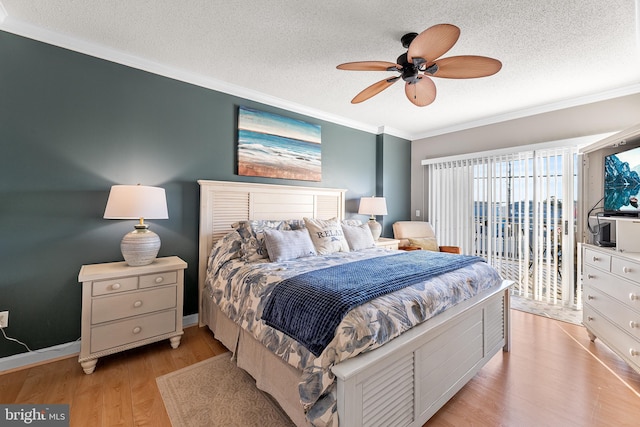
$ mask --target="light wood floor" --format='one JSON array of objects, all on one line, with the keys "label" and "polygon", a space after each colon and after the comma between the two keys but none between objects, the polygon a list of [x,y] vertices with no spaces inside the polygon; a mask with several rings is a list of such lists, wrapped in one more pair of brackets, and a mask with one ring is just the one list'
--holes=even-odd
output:
[{"label": "light wood floor", "polygon": [[[512,310],[512,352],[497,354],[483,370],[428,422],[426,426],[637,426],[640,422],[640,375],[632,370],[599,342],[591,343],[582,327]],[[171,426],[154,378],[227,351],[206,328],[191,327],[186,329],[180,347],[173,351],[167,341],[100,359],[93,375],[85,375],[74,357],[33,367],[0,374],[0,403],[68,403],[71,409],[71,426]]]}]

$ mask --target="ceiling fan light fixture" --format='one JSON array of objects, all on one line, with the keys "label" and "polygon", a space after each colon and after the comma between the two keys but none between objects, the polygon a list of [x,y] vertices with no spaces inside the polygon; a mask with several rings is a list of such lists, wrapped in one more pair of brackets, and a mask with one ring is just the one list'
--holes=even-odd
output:
[{"label": "ceiling fan light fixture", "polygon": [[452,48],[457,41],[461,30],[453,24],[437,24],[419,33],[408,33],[402,36],[401,41],[407,51],[398,57],[396,63],[381,61],[369,61],[351,62],[338,65],[337,68],[343,70],[400,72],[400,76],[384,79],[364,89],[353,99],[351,103],[360,103],[379,93],[401,78],[405,81],[405,96],[415,105],[421,107],[431,104],[435,100],[436,94],[435,85],[430,77],[461,79],[485,77],[495,74],[502,68],[501,62],[495,59],[476,55],[466,55],[440,58]]}]

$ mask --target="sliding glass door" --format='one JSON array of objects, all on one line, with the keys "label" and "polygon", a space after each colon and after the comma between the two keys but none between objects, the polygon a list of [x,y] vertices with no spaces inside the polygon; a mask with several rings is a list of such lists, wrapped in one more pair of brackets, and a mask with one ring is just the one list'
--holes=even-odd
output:
[{"label": "sliding glass door", "polygon": [[581,306],[580,295],[575,286],[575,228],[577,171],[576,164],[576,148],[557,148],[454,160],[426,161],[425,169],[427,185],[428,217],[441,243],[461,246],[463,253],[481,255],[502,273],[503,277],[515,281],[514,293],[532,299],[570,306]]}]

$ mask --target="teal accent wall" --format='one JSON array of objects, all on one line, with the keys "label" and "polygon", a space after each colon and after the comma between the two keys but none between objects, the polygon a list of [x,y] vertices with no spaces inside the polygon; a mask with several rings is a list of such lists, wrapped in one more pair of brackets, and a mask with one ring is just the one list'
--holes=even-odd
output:
[{"label": "teal accent wall", "polygon": [[[81,287],[77,280],[81,265],[122,260],[119,245],[122,236],[133,229],[134,221],[115,221],[102,219],[111,184],[141,184],[165,187],[170,219],[147,221],[163,242],[159,256],[178,255],[186,261],[184,314],[197,313],[197,278],[199,202],[198,179],[241,181],[347,188],[347,217],[367,218],[357,215],[359,197],[375,193],[377,180],[377,136],[372,134],[265,105],[74,52],[0,31],[0,244],[0,310],[10,310],[8,335],[23,341],[35,350],[73,341],[80,337]],[[322,125],[322,182],[308,182],[242,177],[236,175],[237,114],[240,104]],[[0,357],[25,352],[23,346],[0,338]],[[400,172],[409,180],[409,167],[393,172],[393,181]],[[410,189],[406,186],[403,197],[408,198]],[[385,161],[385,169],[395,167]]]},{"label": "teal accent wall", "polygon": [[410,176],[411,162],[411,145],[410,141],[387,134],[379,134],[377,138],[376,195],[385,197],[387,206],[388,215],[377,217],[382,226],[382,237],[393,238],[392,226],[395,221],[411,220]]}]

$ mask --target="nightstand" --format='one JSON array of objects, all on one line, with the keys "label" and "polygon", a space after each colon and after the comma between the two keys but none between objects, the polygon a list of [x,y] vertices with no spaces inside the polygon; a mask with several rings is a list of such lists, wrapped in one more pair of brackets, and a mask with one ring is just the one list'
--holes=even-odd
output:
[{"label": "nightstand", "polygon": [[375,243],[377,247],[380,247],[391,250],[397,250],[400,242],[399,240],[387,238],[379,238]]},{"label": "nightstand", "polygon": [[183,310],[183,289],[184,271],[187,267],[187,263],[176,256],[155,259],[153,263],[143,266],[130,266],[125,262],[82,265],[78,278],[82,285],[82,310],[80,363],[86,374],[92,374],[100,357],[169,338],[172,348],[178,348],[183,332],[182,324]]}]

